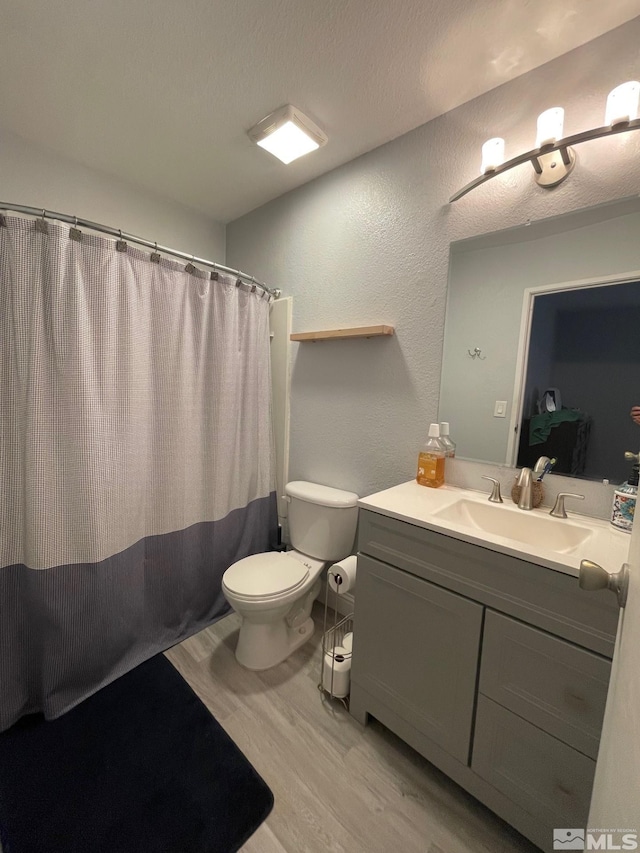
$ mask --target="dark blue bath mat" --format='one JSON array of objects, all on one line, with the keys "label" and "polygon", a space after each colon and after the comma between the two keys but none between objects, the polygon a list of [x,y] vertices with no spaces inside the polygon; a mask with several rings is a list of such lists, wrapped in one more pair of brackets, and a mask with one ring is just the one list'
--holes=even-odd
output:
[{"label": "dark blue bath mat", "polygon": [[58,719],[46,723],[41,716],[26,717],[0,736],[0,837],[5,853],[227,853],[236,852],[267,816],[274,803],[270,789],[168,660],[161,654],[136,668]]}]

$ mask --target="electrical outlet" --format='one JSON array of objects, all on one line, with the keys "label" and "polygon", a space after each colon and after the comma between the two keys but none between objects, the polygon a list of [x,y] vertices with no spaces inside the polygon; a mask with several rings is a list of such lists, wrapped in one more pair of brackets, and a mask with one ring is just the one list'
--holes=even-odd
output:
[{"label": "electrical outlet", "polygon": [[494,417],[502,418],[506,417],[507,401],[496,401],[494,409]]}]

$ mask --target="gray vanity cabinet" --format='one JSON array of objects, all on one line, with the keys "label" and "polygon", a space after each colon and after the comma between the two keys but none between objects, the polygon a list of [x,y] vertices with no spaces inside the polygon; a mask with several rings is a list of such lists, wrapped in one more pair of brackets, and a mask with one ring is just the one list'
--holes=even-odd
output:
[{"label": "gray vanity cabinet", "polygon": [[372,715],[544,850],[552,850],[553,828],[586,826],[619,612],[613,595],[588,595],[578,588],[577,578],[370,511],[360,511],[358,566],[350,704],[351,714],[363,724]]}]

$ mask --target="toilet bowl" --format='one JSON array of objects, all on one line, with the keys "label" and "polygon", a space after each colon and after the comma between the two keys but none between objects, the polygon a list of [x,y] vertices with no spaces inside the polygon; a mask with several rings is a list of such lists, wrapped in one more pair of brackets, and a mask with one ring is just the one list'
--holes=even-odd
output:
[{"label": "toilet bowl", "polygon": [[267,669],[286,659],[292,652],[313,636],[314,624],[310,616],[313,602],[320,589],[320,576],[326,565],[325,561],[312,560],[294,551],[284,552],[269,552],[252,556],[238,562],[225,572],[222,588],[226,598],[243,619],[236,652],[237,661],[247,668],[257,670]]},{"label": "toilet bowl", "polygon": [[284,552],[268,552],[247,557],[230,566],[224,574],[222,582],[223,593],[242,621],[236,652],[237,661],[250,670],[263,670],[279,664],[313,635],[314,625],[311,615],[312,604],[320,589],[322,572],[327,566],[351,553],[357,521],[357,494],[301,481],[288,483],[285,490],[289,504],[289,532],[294,549]]}]

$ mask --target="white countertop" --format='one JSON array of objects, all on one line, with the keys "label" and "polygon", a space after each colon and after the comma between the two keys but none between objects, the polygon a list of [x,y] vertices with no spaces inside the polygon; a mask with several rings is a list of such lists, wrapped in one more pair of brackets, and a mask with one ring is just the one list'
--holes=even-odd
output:
[{"label": "white countertop", "polygon": [[618,572],[628,557],[630,536],[602,520],[581,515],[568,509],[568,519],[557,519],[550,516],[548,507],[528,511],[519,509],[507,496],[498,510],[534,516],[543,516],[554,524],[587,526],[591,532],[588,538],[574,553],[560,553],[545,548],[544,541],[528,544],[486,532],[477,528],[439,518],[434,518],[434,514],[462,499],[499,507],[488,502],[488,494],[448,485],[436,489],[420,486],[413,480],[358,500],[359,507],[468,542],[538,564],[577,577],[581,559],[588,559],[602,566],[611,573]]}]

